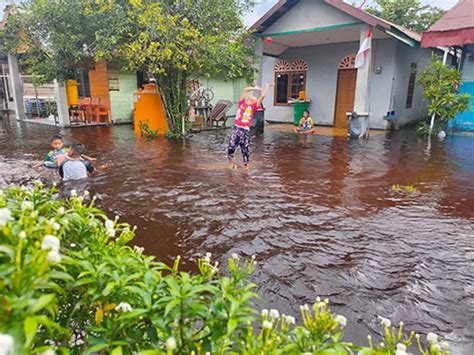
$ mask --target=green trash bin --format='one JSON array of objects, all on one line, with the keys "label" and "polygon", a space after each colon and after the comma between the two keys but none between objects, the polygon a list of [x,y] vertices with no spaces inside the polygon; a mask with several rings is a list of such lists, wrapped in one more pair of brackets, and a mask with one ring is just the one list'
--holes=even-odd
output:
[{"label": "green trash bin", "polygon": [[299,125],[299,123],[301,119],[303,116],[304,111],[308,109],[310,104],[310,102],[308,101],[295,101],[294,103],[293,101],[294,111],[294,125]]}]

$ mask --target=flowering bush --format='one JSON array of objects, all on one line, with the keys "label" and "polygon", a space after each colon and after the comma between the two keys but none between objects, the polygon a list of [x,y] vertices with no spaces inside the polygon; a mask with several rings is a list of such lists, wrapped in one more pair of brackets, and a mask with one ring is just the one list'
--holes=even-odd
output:
[{"label": "flowering bush", "polygon": [[241,353],[246,354],[295,354],[304,352],[322,354],[345,354],[357,351],[361,354],[407,354],[407,349],[415,338],[422,354],[448,354],[447,345],[440,344],[435,334],[428,334],[429,349],[423,349],[418,337],[414,334],[404,335],[402,323],[397,329],[391,327],[390,320],[382,320],[385,332],[382,344],[374,345],[370,337],[367,346],[361,347],[343,340],[343,330],[347,321],[345,317],[332,314],[327,306],[330,301],[317,299],[313,306],[301,305],[302,324],[297,325],[295,317],[281,314],[275,309],[258,312],[253,307],[255,285],[248,280],[256,265],[255,257],[243,261],[237,254],[228,260],[228,273],[219,276],[219,263],[213,262],[209,253],[198,260],[198,273],[194,275],[179,270],[180,258],[176,258],[171,267],[142,254],[144,248],[127,246],[134,236],[134,229],[116,218],[112,220],[94,206],[94,199],[72,191],[69,199],[60,199],[55,188],[43,189],[40,183],[31,188],[8,188],[0,193],[0,354],[47,353],[78,353],[203,354]]}]

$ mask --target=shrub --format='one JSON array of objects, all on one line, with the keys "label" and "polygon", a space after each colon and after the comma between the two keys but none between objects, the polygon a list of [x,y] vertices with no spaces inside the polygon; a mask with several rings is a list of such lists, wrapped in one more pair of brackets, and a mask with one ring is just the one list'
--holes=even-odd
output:
[{"label": "shrub", "polygon": [[[192,274],[179,270],[180,258],[176,258],[171,267],[142,254],[143,248],[127,246],[134,236],[134,228],[116,218],[112,220],[94,206],[94,198],[90,199],[86,192],[82,197],[72,190],[70,199],[60,199],[55,188],[44,189],[39,182],[32,188],[8,188],[0,192],[0,354],[49,353],[56,351],[61,353],[164,354],[182,353],[206,354],[240,353],[245,354],[294,354],[307,352],[318,354],[345,354],[357,351],[361,354],[405,354],[415,335],[404,336],[402,324],[396,329],[384,319],[384,342],[376,347],[369,337],[369,346],[363,348],[342,340],[346,318],[332,314],[328,307],[328,301],[317,299],[313,307],[301,306],[302,325],[297,325],[294,317],[280,314],[275,310],[257,312],[253,305],[256,295],[253,291],[255,285],[248,280],[256,265],[255,257],[244,261],[236,255],[229,259],[225,275],[219,275],[219,264],[208,254],[198,260],[198,273]],[[430,334],[430,347],[423,354],[447,354],[447,345],[439,347],[435,334]]]}]

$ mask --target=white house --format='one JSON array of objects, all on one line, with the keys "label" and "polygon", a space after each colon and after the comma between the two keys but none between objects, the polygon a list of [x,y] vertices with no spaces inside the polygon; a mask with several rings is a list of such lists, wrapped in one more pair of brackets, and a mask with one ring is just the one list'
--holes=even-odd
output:
[{"label": "white house", "polygon": [[[257,54],[261,57],[259,79],[260,83],[275,82],[275,87],[266,100],[266,120],[276,122],[293,122],[293,107],[287,102],[298,97],[299,91],[304,91],[311,103],[309,109],[316,124],[339,127],[347,127],[347,112],[368,113],[370,129],[387,129],[390,123],[386,118],[387,112],[394,112],[402,125],[426,116],[427,111],[422,90],[416,84],[416,77],[431,57],[431,50],[420,48],[420,35],[405,28],[378,18],[339,0],[281,0],[251,27],[258,38]],[[354,62],[356,54],[369,31],[371,34],[371,49],[367,53],[364,64],[356,70]]]}]

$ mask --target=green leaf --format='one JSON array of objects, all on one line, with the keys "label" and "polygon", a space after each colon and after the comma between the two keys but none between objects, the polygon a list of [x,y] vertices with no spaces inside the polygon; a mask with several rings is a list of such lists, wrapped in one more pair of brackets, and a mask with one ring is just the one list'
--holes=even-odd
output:
[{"label": "green leaf", "polygon": [[41,296],[41,297],[34,301],[34,303],[31,308],[31,312],[34,313],[35,313],[43,309],[44,308],[55,299],[55,294],[48,294]]},{"label": "green leaf", "polygon": [[165,308],[165,312],[164,316],[166,317],[176,306],[180,304],[180,299],[175,299],[173,300],[167,304]]},{"label": "green leaf", "polygon": [[99,352],[99,351],[103,350],[108,347],[108,344],[106,343],[99,343],[87,349],[87,353]]},{"label": "green leaf", "polygon": [[237,319],[233,318],[232,318],[228,320],[227,327],[227,334],[228,336],[232,334],[238,326],[239,322]]},{"label": "green leaf", "polygon": [[122,353],[122,347],[120,346],[118,347],[117,347],[110,352],[110,355],[122,355],[123,351]]},{"label": "green leaf", "polygon": [[180,288],[178,284],[175,280],[171,278],[167,278],[166,281],[170,289],[170,291],[174,296],[179,297],[181,296]]},{"label": "green leaf", "polygon": [[38,323],[36,319],[32,317],[27,317],[24,322],[24,331],[26,339],[25,344],[25,348],[29,349],[33,340],[33,339],[36,334],[38,327]]},{"label": "green leaf", "polygon": [[148,311],[145,309],[135,309],[129,312],[125,312],[120,315],[120,319],[123,320],[135,318],[139,317],[147,313]]}]

